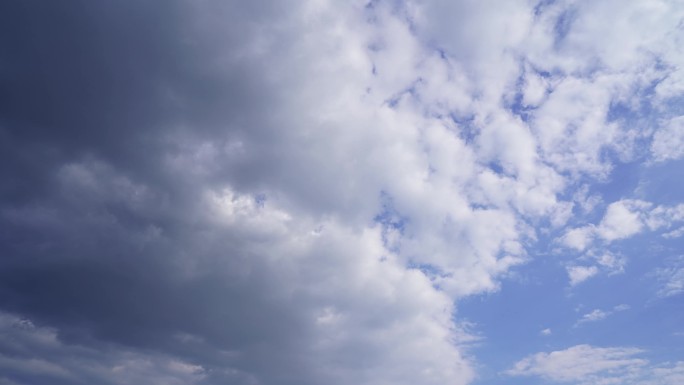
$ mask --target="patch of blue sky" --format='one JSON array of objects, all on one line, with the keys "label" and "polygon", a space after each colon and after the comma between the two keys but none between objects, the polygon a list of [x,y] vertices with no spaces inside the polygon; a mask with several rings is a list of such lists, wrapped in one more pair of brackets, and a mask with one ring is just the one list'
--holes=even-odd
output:
[{"label": "patch of blue sky", "polygon": [[400,214],[395,208],[392,196],[383,190],[380,194],[381,210],[373,219],[374,222],[382,226],[382,238],[383,244],[389,251],[398,252],[398,245],[392,239],[392,233],[397,233],[400,235],[404,235],[406,227],[409,221],[409,218]]},{"label": "patch of blue sky", "polygon": [[[474,322],[476,330],[487,337],[473,350],[477,357],[486,357],[481,377],[475,384],[524,384],[547,383],[539,379],[510,377],[502,373],[523,357],[536,352],[560,350],[579,344],[588,344],[596,346],[635,346],[646,350],[654,362],[675,361],[682,357],[682,338],[676,336],[684,322],[684,295],[660,299],[652,272],[662,257],[657,255],[659,240],[652,235],[644,235],[622,242],[616,250],[630,253],[625,273],[595,277],[570,288],[564,267],[557,258],[536,256],[530,263],[518,269],[512,277],[502,283],[502,289],[495,293],[472,297],[459,303],[459,316]],[[596,309],[606,312],[607,316],[600,320],[578,323],[582,317]],[[627,305],[628,309],[614,310],[623,305]]]},{"label": "patch of blue sky", "polygon": [[253,198],[255,203],[257,206],[258,207],[262,208],[265,206],[267,199],[267,195],[264,193],[257,193],[259,194],[255,194]]},{"label": "patch of blue sky", "polygon": [[610,252],[623,255],[628,259],[623,273],[593,277],[570,289],[570,299],[575,301],[586,312],[596,309],[610,310],[614,305],[625,304],[630,306],[629,310],[613,314],[606,319],[581,325],[576,333],[581,339],[593,344],[635,346],[659,352],[663,354],[681,352],[682,341],[671,338],[684,326],[684,313],[681,309],[684,304],[684,295],[663,298],[659,293],[661,284],[655,274],[656,270],[667,263],[668,257],[678,254],[684,247],[684,239],[664,240],[659,234],[646,232],[631,238],[613,243],[609,247]]},{"label": "patch of blue sky", "polygon": [[524,91],[526,72],[523,68],[516,82],[515,89],[515,93],[507,100],[503,100],[504,107],[508,109],[513,114],[519,117],[523,122],[528,122],[535,108],[524,104]]},{"label": "patch of blue sky", "polygon": [[469,145],[473,143],[476,139],[479,134],[480,130],[475,124],[475,116],[472,114],[462,116],[455,113],[451,113],[450,118],[457,128],[459,138]]},{"label": "patch of blue sky", "polygon": [[432,264],[418,263],[410,260],[407,266],[410,269],[415,269],[419,270],[427,276],[432,278],[437,277],[444,276],[444,271],[439,267]]},{"label": "patch of blue sky", "polygon": [[[565,270],[551,258],[536,258],[523,268],[519,268],[512,277],[503,281],[501,289],[494,293],[467,298],[459,303],[458,312],[459,316],[473,322],[475,330],[486,336],[474,349],[476,357],[486,357],[486,362],[480,363],[487,366],[481,370],[482,376],[476,384],[509,383],[498,374],[508,369],[521,358],[533,352],[547,350],[551,343],[560,346],[569,342],[564,331],[572,327],[570,320],[577,318],[574,309],[568,302],[566,295],[567,276]],[[551,329],[551,335],[545,336],[541,332],[546,329]]]},{"label": "patch of blue sky", "polygon": [[390,108],[396,108],[401,101],[406,97],[413,98],[420,101],[420,96],[417,90],[417,85],[424,81],[422,78],[417,78],[411,85],[400,91],[391,97],[384,101]]},{"label": "patch of blue sky", "polygon": [[663,101],[663,102],[659,107],[666,112],[660,115],[663,118],[669,117],[670,118],[684,115],[684,95],[678,95],[680,96],[671,97]]},{"label": "patch of blue sky", "polygon": [[611,162],[613,167],[609,176],[605,181],[596,182],[590,185],[590,193],[597,194],[602,198],[604,202],[608,204],[621,199],[633,198],[635,192],[641,183],[642,177],[645,172],[645,168],[643,164],[639,162]]},{"label": "patch of blue sky", "polygon": [[684,199],[684,159],[670,161],[650,164],[643,167],[636,192],[637,196],[641,199],[650,201],[657,204],[670,205],[681,203]]},{"label": "patch of blue sky", "polygon": [[563,11],[558,17],[554,26],[554,44],[556,48],[563,44],[566,37],[569,33],[571,29],[573,22],[576,20],[577,14],[576,10],[573,8],[568,8]]}]

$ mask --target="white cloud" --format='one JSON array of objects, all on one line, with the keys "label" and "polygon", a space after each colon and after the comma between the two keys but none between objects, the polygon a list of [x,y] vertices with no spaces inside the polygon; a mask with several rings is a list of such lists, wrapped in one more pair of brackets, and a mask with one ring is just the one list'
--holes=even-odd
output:
[{"label": "white cloud", "polygon": [[684,235],[684,226],[683,226],[669,232],[663,234],[663,237],[666,238],[670,239],[673,238],[678,238]]},{"label": "white cloud", "polygon": [[600,348],[587,345],[578,345],[564,350],[547,353],[538,353],[528,357],[516,363],[512,369],[506,372],[510,375],[519,376],[539,376],[551,381],[560,382],[590,383],[595,384],[601,379],[600,375],[604,373],[618,373],[628,376],[630,371],[647,365],[647,361],[636,357],[643,350],[631,348]]},{"label": "white cloud", "polygon": [[[684,220],[684,205],[666,206],[661,205],[654,207],[653,203],[640,200],[625,199],[611,203],[607,208],[603,217],[598,224],[591,224],[567,230],[563,236],[559,238],[559,242],[565,246],[579,251],[583,251],[593,246],[598,239],[606,243],[628,238],[647,230],[655,231],[664,228],[669,229]],[[678,235],[677,229],[662,235],[666,237],[674,237]],[[611,263],[610,260],[604,258],[602,264]],[[608,258],[611,254],[605,254]]]},{"label": "white cloud", "polygon": [[570,265],[566,267],[570,281],[571,286],[574,286],[600,273],[604,273],[609,275],[613,275],[623,273],[626,264],[626,260],[624,257],[614,255],[609,252],[596,255],[593,249],[578,259],[578,261],[593,262],[593,265]]},{"label": "white cloud", "polygon": [[678,385],[682,378],[684,363],[678,362],[671,364],[666,363],[659,365],[653,364],[641,357],[645,351],[635,348],[617,347],[605,348],[586,345],[577,345],[567,349],[545,353],[536,353],[518,362],[506,373],[512,376],[538,376],[550,383],[569,383],[581,385],[609,384],[642,385],[658,384],[663,385]]},{"label": "white cloud", "polygon": [[584,213],[589,213],[593,211],[595,207],[599,205],[602,200],[600,196],[596,194],[589,194],[589,185],[583,184],[573,195],[573,199],[578,205]]},{"label": "white cloud", "polygon": [[574,286],[584,281],[597,274],[599,270],[594,266],[571,266],[566,268],[570,281],[571,286]]},{"label": "white cloud", "polygon": [[650,207],[650,204],[647,202],[631,200],[620,200],[609,205],[604,216],[596,230],[597,234],[603,239],[609,242],[619,239],[623,239],[639,233],[643,227],[643,222],[639,214]]},{"label": "white cloud", "polygon": [[646,225],[652,230],[657,230],[663,228],[669,229],[678,223],[684,221],[684,204],[679,204],[675,206],[658,206],[649,212],[645,220]]},{"label": "white cloud", "polygon": [[595,309],[590,312],[585,314],[576,322],[575,326],[578,326],[583,323],[599,321],[604,319],[612,315],[617,312],[621,312],[630,309],[630,305],[622,304],[620,305],[616,305],[612,310],[606,311],[599,309]]},{"label": "white cloud", "polygon": [[668,297],[681,294],[684,290],[684,257],[678,257],[680,258],[673,259],[669,262],[667,267],[657,269],[655,273],[660,285],[660,288],[658,294],[663,297]]},{"label": "white cloud", "polygon": [[585,250],[592,242],[595,235],[596,229],[592,226],[584,226],[586,227],[575,228],[567,231],[561,239],[562,244],[569,247],[573,248],[579,251]]},{"label": "white cloud", "polygon": [[598,309],[596,309],[591,312],[584,315],[580,321],[581,322],[588,322],[601,320],[606,318],[609,314],[609,313],[603,311]]},{"label": "white cloud", "polygon": [[552,330],[550,328],[546,328],[541,331],[540,332],[541,335],[546,336],[550,336],[552,334]]},{"label": "white cloud", "polygon": [[670,120],[664,124],[662,128],[655,133],[651,147],[651,151],[655,160],[660,161],[673,160],[678,159],[684,156],[684,116],[680,116]]},{"label": "white cloud", "polygon": [[605,253],[594,258],[598,264],[603,270],[608,272],[609,275],[618,274],[624,272],[624,267],[626,263],[625,258],[614,255],[610,253]]},{"label": "white cloud", "polygon": [[547,95],[548,90],[550,87],[548,80],[530,70],[525,76],[525,81],[523,95],[523,103],[527,106],[539,106]]}]

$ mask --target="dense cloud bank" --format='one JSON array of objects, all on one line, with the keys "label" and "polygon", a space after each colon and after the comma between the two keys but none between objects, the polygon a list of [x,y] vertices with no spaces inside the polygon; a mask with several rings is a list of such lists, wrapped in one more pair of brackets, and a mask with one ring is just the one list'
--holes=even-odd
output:
[{"label": "dense cloud bank", "polygon": [[[107,384],[467,384],[475,378],[475,361],[467,347],[476,338],[459,319],[455,304],[464,297],[498,290],[501,277],[533,257],[525,250],[546,229],[562,230],[573,215],[591,210],[585,181],[606,179],[614,163],[639,158],[655,163],[682,158],[682,151],[665,138],[684,139],[677,101],[682,91],[681,7],[668,1],[584,2],[313,1],[74,1],[8,1],[0,6],[0,195],[0,384]],[[581,251],[596,241],[625,238],[647,226],[648,202],[622,201],[612,204],[605,217],[624,214],[637,228],[626,228],[623,220],[568,228],[558,243]],[[651,228],[669,231],[684,218],[673,205],[662,223]],[[601,19],[617,9],[627,24],[607,25]]]}]

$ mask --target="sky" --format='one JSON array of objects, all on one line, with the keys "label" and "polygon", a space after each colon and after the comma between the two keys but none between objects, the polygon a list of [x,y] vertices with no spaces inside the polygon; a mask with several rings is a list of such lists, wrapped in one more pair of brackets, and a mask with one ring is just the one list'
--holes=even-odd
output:
[{"label": "sky", "polygon": [[65,1],[9,0],[0,4],[0,385],[69,384],[326,385],[467,385],[566,384],[677,385],[684,383],[684,3],[678,0],[183,0]]}]

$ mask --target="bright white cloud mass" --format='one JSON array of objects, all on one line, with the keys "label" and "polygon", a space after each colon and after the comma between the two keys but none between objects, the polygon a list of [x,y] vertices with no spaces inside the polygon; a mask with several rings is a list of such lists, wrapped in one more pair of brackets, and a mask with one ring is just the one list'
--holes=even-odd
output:
[{"label": "bright white cloud mass", "polygon": [[213,0],[45,2],[30,0],[0,4],[0,302],[0,384],[160,384],[312,385],[608,384],[671,385],[684,383],[684,183],[684,3],[676,0],[476,0],[251,1]]}]

